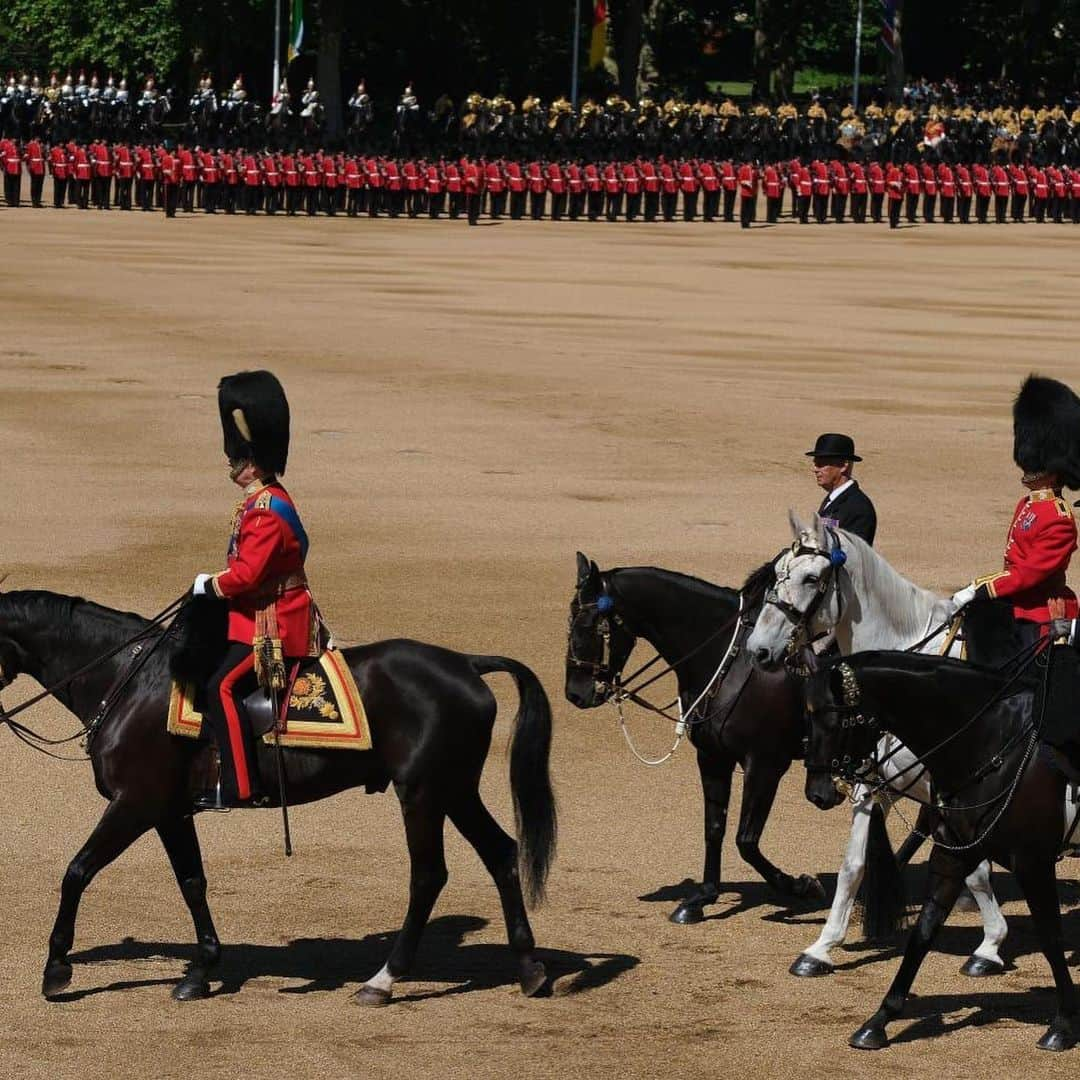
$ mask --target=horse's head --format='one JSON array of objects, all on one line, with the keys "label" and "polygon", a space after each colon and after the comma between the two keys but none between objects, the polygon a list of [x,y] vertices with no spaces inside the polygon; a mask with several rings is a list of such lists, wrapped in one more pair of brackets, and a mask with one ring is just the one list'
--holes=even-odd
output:
[{"label": "horse's head", "polygon": [[617,604],[596,564],[578,551],[577,558],[577,579],[574,596],[570,605],[566,670],[565,696],[578,708],[594,708],[607,701],[636,641],[617,608]]},{"label": "horse's head", "polygon": [[877,723],[862,712],[861,689],[853,669],[846,661],[826,666],[812,675],[806,684],[805,699],[807,730],[804,759],[807,774],[805,792],[807,799],[820,809],[831,809],[843,801],[846,791],[858,781],[867,761],[872,758],[880,733]]},{"label": "horse's head", "polygon": [[801,645],[819,634],[835,629],[841,614],[840,571],[846,560],[839,538],[816,514],[810,527],[805,526],[793,512],[789,518],[794,537],[793,545],[775,561],[776,586],[765,594],[765,600],[747,644],[754,663],[761,668],[773,669],[780,665],[792,647]]}]

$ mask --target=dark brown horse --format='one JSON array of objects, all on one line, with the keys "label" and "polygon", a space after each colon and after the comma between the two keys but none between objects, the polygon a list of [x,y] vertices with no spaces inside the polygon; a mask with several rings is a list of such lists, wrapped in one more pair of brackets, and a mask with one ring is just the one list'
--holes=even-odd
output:
[{"label": "dark brown horse", "polygon": [[[382,1004],[390,1000],[392,983],[409,971],[424,927],[446,879],[443,824],[448,816],[478,853],[497,886],[523,992],[532,996],[546,985],[546,971],[534,956],[534,941],[525,910],[519,867],[530,901],[540,901],[555,848],[556,816],[548,769],[551,728],[550,702],[535,675],[518,661],[501,657],[468,655],[413,641],[392,640],[344,650],[366,707],[373,739],[371,752],[285,749],[284,764],[290,802],[311,802],[360,785],[379,792],[393,782],[402,807],[411,866],[409,907],[385,967],[355,994],[362,1004]],[[207,744],[166,734],[171,662],[178,651],[179,630],[162,634],[141,617],[48,591],[0,593],[0,688],[25,672],[47,688],[92,732],[88,748],[98,790],[109,801],[101,819],[65,873],[41,988],[46,997],[61,993],[73,976],[69,959],[80,898],[94,877],[148,830],[157,830],[196,926],[197,954],[172,995],[180,1001],[208,996],[210,975],[220,959],[220,945],[206,901],[206,882],[191,806],[191,794],[206,783],[210,764]],[[521,700],[510,751],[510,779],[520,846],[499,827],[481,800],[478,787],[496,716],[496,701],[481,676],[506,671],[516,682]],[[259,746],[259,764],[265,790],[278,791],[272,748]],[[92,662],[118,648],[122,650],[99,665]],[[90,672],[69,679],[89,664]]]},{"label": "dark brown horse", "polygon": [[825,892],[816,877],[804,874],[794,878],[769,862],[758,846],[780,781],[795,757],[800,756],[803,733],[802,689],[799,680],[785,671],[763,672],[754,668],[743,645],[767,584],[774,580],[771,563],[760,569],[744,586],[744,609],[740,615],[740,592],[667,570],[645,567],[601,570],[578,552],[578,577],[571,604],[565,692],[569,702],[582,709],[596,708],[610,699],[638,637],[647,640],[676,672],[683,708],[688,710],[709,685],[729,650],[729,671],[688,719],[689,738],[696,748],[705,804],[705,859],[703,881],[671,914],[672,922],[700,923],[704,907],[716,902],[721,892],[721,856],[735,764],[744,768],[744,787],[736,842],[740,855],[781,895],[822,900]]}]

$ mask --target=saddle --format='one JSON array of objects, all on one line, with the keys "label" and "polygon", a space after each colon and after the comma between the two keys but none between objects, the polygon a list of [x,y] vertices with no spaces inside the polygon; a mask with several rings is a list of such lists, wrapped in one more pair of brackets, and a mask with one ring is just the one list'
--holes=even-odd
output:
[{"label": "saddle", "polygon": [[[301,661],[282,695],[279,716],[275,717],[269,696],[260,688],[243,700],[243,705],[255,736],[270,744],[275,742],[275,727],[282,747],[318,749],[370,750],[373,744],[364,706],[348,664],[340,650],[329,648],[318,657]],[[191,738],[201,738],[204,717],[196,706],[196,688],[194,683],[173,678],[166,730],[171,734]]]}]

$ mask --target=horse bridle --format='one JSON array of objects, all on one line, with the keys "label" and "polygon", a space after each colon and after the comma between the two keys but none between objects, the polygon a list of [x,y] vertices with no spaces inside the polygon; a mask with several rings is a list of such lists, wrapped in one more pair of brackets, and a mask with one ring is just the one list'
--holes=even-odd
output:
[{"label": "horse bridle", "polygon": [[[840,589],[840,575],[847,558],[837,535],[831,528],[826,533],[833,543],[827,552],[814,545],[808,544],[801,536],[794,541],[789,551],[781,557],[776,585],[765,592],[763,604],[775,607],[794,625],[789,650],[797,646],[798,639],[804,635],[831,588],[835,587],[839,616],[842,612],[842,593]],[[806,609],[800,609],[780,596],[777,589],[789,579],[790,561],[802,555],[814,555],[828,560],[828,567],[819,580],[815,594]]]},{"label": "horse bridle", "polygon": [[[875,717],[866,715],[862,710],[860,689],[854,672],[847,663],[841,662],[836,669],[841,676],[843,704],[829,703],[819,708],[818,712],[835,714],[839,719],[841,732],[836,749],[836,754],[828,764],[804,761],[807,773],[827,774],[853,785],[864,780],[864,763],[869,761],[871,770],[877,765],[874,756],[876,751],[878,723]],[[868,736],[873,740],[869,754],[861,753],[861,746],[856,746],[856,739],[863,740]],[[808,722],[812,723],[813,710],[807,708]]]},{"label": "horse bridle", "polygon": [[[602,591],[595,601],[584,601],[579,588],[576,599],[579,608],[570,618],[568,632],[567,665],[589,672],[597,686],[608,695],[612,692],[618,673],[610,670],[611,660],[611,625],[624,626],[623,619],[615,609],[615,600],[608,594]],[[595,610],[599,615],[595,628],[601,639],[601,653],[599,661],[586,660],[577,656],[574,650],[574,633],[583,614]]]}]

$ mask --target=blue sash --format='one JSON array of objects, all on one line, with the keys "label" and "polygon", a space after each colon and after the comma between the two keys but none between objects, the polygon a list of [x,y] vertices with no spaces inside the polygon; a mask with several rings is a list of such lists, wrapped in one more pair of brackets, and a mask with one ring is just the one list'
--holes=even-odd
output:
[{"label": "blue sash", "polygon": [[308,537],[294,506],[286,500],[272,495],[269,501],[269,509],[282,519],[289,528],[300,547],[302,560],[306,560],[309,543]]}]

